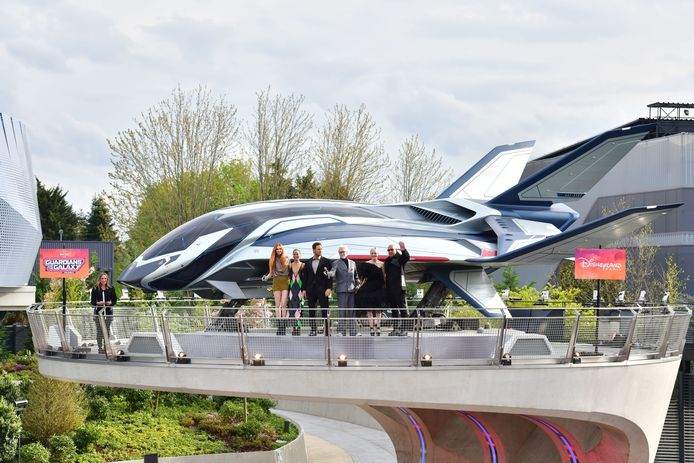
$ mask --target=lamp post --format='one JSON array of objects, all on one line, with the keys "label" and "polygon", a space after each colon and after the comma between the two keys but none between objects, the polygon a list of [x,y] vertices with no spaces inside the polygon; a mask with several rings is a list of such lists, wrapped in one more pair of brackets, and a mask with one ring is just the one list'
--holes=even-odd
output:
[{"label": "lamp post", "polygon": [[[27,400],[18,400],[14,401],[15,409],[15,413],[20,417],[22,413],[26,408],[29,402]],[[18,440],[17,453],[17,463],[21,463],[21,456],[20,452],[21,444],[21,433],[22,429],[20,425]]]}]

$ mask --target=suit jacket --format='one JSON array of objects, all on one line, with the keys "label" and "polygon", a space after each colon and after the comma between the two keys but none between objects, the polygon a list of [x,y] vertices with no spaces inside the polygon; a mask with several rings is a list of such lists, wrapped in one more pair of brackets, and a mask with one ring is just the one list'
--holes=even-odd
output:
[{"label": "suit jacket", "polygon": [[332,289],[333,282],[331,278],[325,275],[325,270],[331,270],[332,266],[330,260],[321,256],[318,265],[317,272],[314,273],[312,263],[312,257],[304,261],[304,284],[303,288],[309,293],[324,293],[327,288]]},{"label": "suit jacket", "polygon": [[356,265],[354,261],[347,259],[347,265],[340,259],[335,259],[332,264],[335,274],[335,280],[336,292],[347,292],[349,293],[354,292],[358,278]]}]

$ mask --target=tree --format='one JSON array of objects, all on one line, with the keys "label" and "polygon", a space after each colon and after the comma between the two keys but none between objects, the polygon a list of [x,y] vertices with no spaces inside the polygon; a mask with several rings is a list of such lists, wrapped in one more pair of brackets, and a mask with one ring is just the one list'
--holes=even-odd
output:
[{"label": "tree", "polygon": [[18,447],[19,434],[21,430],[21,422],[15,411],[14,405],[0,396],[0,463],[11,463],[15,461],[15,457]]},{"label": "tree", "polygon": [[51,379],[36,373],[28,393],[28,405],[22,416],[22,422],[24,429],[31,435],[45,444],[51,436],[69,433],[81,426],[85,419],[85,413],[82,408],[83,394],[80,385]]},{"label": "tree", "polygon": [[114,192],[112,201],[122,223],[117,224],[125,230],[131,227],[137,218],[140,205],[147,194],[160,185],[165,184],[171,199],[168,205],[172,210],[175,224],[179,225],[210,210],[210,198],[214,197],[216,175],[224,162],[230,158],[236,148],[239,128],[236,107],[227,103],[223,97],[213,99],[209,90],[203,87],[187,93],[177,86],[169,97],[141,114],[135,128],[119,132],[113,140],[108,140],[111,153],[113,169],[109,174]]},{"label": "tree", "polygon": [[684,274],[684,270],[676,261],[673,255],[669,254],[665,260],[664,266],[660,268],[658,281],[659,283],[660,294],[669,293],[669,303],[681,303],[683,298],[689,276]]},{"label": "tree", "polygon": [[336,105],[326,116],[324,123],[319,133],[315,149],[315,162],[321,189],[321,196],[326,198],[377,202],[383,198],[382,173],[388,169],[388,162],[380,138],[380,131],[363,104],[356,110],[351,110],[342,105]]},{"label": "tree", "polygon": [[391,169],[390,181],[397,200],[402,201],[420,201],[432,199],[449,184],[453,171],[443,165],[441,156],[437,154],[435,148],[428,153],[425,146],[419,139],[418,135],[413,135],[402,142],[399,152],[398,163]]},{"label": "tree", "polygon": [[103,196],[95,196],[92,200],[91,209],[86,221],[85,235],[84,240],[105,241],[116,241],[117,238],[110,212]]},{"label": "tree", "polygon": [[313,170],[309,167],[304,175],[297,178],[294,183],[290,197],[293,198],[302,198],[307,199],[318,198],[320,194],[320,187],[316,180]]},{"label": "tree", "polygon": [[47,189],[37,177],[37,195],[43,238],[46,240],[58,240],[60,237],[59,230],[63,229],[63,239],[68,240],[80,239],[84,228],[84,221],[73,209],[66,199],[67,191],[62,190],[61,186],[57,186]]},{"label": "tree", "polygon": [[311,116],[301,108],[305,97],[292,94],[286,97],[278,95],[271,96],[269,87],[256,94],[256,106],[251,123],[247,126],[246,137],[250,157],[258,184],[260,200],[288,198],[292,185],[290,178],[299,167],[299,162],[306,157],[309,139],[308,135],[313,125]]}]

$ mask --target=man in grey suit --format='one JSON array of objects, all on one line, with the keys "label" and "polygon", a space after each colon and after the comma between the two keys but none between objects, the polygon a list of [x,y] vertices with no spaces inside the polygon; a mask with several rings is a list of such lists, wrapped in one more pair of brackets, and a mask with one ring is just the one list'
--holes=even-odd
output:
[{"label": "man in grey suit", "polygon": [[[348,330],[351,337],[357,335],[357,326],[355,318],[355,290],[357,286],[358,279],[357,270],[355,262],[347,258],[348,252],[347,246],[341,245],[338,249],[339,258],[333,262],[331,271],[334,275],[335,284],[337,295],[337,302],[339,310],[339,316],[341,319],[338,323],[338,330],[342,335],[346,335]],[[342,320],[347,317],[350,320]]]}]

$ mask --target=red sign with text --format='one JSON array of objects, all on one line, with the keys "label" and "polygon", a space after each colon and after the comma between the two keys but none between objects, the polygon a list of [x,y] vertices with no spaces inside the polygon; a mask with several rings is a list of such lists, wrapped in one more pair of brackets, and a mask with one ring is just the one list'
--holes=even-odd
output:
[{"label": "red sign with text", "polygon": [[575,279],[625,280],[626,276],[626,251],[623,249],[599,249],[577,248],[575,256]]},{"label": "red sign with text", "polygon": [[89,249],[40,249],[40,278],[86,278],[89,273]]}]

